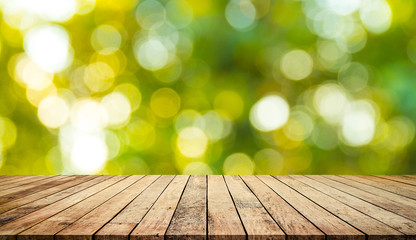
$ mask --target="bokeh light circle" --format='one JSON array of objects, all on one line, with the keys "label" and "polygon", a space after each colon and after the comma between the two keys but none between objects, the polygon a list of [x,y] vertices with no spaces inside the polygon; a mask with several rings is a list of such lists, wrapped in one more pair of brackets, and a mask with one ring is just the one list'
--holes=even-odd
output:
[{"label": "bokeh light circle", "polygon": [[42,25],[31,29],[25,34],[24,41],[24,49],[29,56],[39,67],[48,72],[55,73],[61,71],[70,65],[73,59],[73,51],[69,41],[69,37],[68,34],[64,28],[58,25]]},{"label": "bokeh light circle", "polygon": [[273,94],[274,95],[269,95],[262,98],[253,105],[250,112],[250,120],[253,126],[258,130],[266,132],[274,130],[279,128],[283,126],[287,121],[289,117],[289,106],[287,102],[284,98],[279,95]]}]

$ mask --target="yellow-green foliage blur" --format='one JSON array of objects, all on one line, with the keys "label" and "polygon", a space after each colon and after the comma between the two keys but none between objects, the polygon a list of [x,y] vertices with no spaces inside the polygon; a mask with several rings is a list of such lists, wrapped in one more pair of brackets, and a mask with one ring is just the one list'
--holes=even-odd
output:
[{"label": "yellow-green foliage blur", "polygon": [[415,121],[416,117],[416,1],[410,0],[185,0],[0,0],[0,174],[317,174],[332,173],[393,174],[416,173]]}]

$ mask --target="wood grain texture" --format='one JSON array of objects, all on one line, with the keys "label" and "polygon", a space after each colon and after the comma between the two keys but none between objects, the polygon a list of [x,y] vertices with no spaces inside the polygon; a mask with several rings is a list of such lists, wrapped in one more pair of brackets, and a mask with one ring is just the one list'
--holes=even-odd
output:
[{"label": "wood grain texture", "polygon": [[387,179],[384,179],[373,176],[364,176],[362,175],[358,176],[346,175],[340,176],[344,178],[345,178],[371,186],[399,195],[410,198],[414,200],[416,199],[416,186],[412,186],[407,184],[403,184],[399,182],[395,182]]},{"label": "wood grain texture", "polygon": [[[36,178],[32,178],[28,177],[23,181],[18,181],[13,183],[0,186],[0,198],[3,199],[5,195],[6,196],[10,194],[13,194],[20,191],[24,191],[33,187],[34,186],[38,186],[45,183],[55,180],[64,178],[67,176],[33,176]],[[4,201],[6,200],[1,200]]]},{"label": "wood grain texture", "polygon": [[132,232],[130,235],[130,239],[135,240],[160,239],[158,240],[164,239],[164,234],[165,234],[180,198],[187,182],[190,176],[181,176],[176,176],[175,178],[169,185],[165,190],[160,197],[139,224]]},{"label": "wood grain texture", "polygon": [[170,183],[175,176],[164,175],[166,176],[162,176],[153,183],[119,213],[97,232],[94,236],[96,240],[129,240],[129,235],[150,209],[161,194]]},{"label": "wood grain texture", "polygon": [[101,191],[79,202],[74,205],[39,223],[24,231],[19,234],[17,239],[20,240],[47,239],[53,240],[53,236],[63,229],[74,223],[78,219],[108,200],[121,191],[134,183],[144,176],[130,176]]},{"label": "wood grain texture", "polygon": [[325,235],[317,228],[303,216],[259,179],[255,176],[242,176],[242,178],[251,190],[257,197],[259,199],[270,214],[279,225],[286,234],[288,240],[306,240],[325,239]]},{"label": "wood grain texture", "polygon": [[416,200],[409,199],[377,188],[336,176],[327,175],[323,177],[328,179],[328,184],[331,184],[331,186],[336,186],[336,188],[345,190],[350,194],[358,197],[381,207],[399,214],[412,220],[416,222],[416,211],[414,211],[416,204]]},{"label": "wood grain texture", "polygon": [[375,177],[382,178],[382,179],[386,179],[398,182],[403,183],[410,185],[416,186],[416,179],[409,176],[404,175],[406,176],[390,175],[375,175]]},{"label": "wood grain texture", "polygon": [[188,182],[174,214],[168,229],[165,235],[167,240],[176,240],[180,239],[187,240],[202,240],[206,239],[207,228],[206,230],[207,222],[207,203],[206,199],[207,189],[207,180],[206,176],[191,176]]},{"label": "wood grain texture", "polygon": [[406,236],[398,231],[385,224],[384,224],[353,208],[335,199],[330,197],[319,191],[289,176],[279,176],[278,180],[279,180],[311,200],[315,203],[329,211],[343,220],[366,234],[369,240],[389,240],[387,239],[405,240]]},{"label": "wood grain texture", "polygon": [[[55,239],[60,240],[85,240],[92,239],[92,235],[96,232],[106,223],[110,220],[145,189],[160,176],[151,175],[153,176],[147,176],[134,183],[123,190],[109,200],[85,215],[79,219],[71,225],[56,234]],[[127,181],[123,187],[129,184]],[[114,187],[118,187],[115,184]]]},{"label": "wood grain texture", "polygon": [[224,176],[220,175],[202,176],[149,175],[145,176],[112,176],[64,175],[58,176],[36,175],[32,176],[0,175],[0,240],[179,240],[255,240],[270,240],[274,239],[297,240],[388,240],[416,240],[416,175],[397,176],[306,175],[280,176]]},{"label": "wood grain texture", "polygon": [[319,176],[296,176],[296,180],[297,179],[322,192],[329,196],[334,198],[341,202],[350,206],[382,222],[407,235],[409,239],[415,239],[416,233],[416,222],[410,220],[363,200],[347,193],[325,184],[328,180]]},{"label": "wood grain texture", "polygon": [[[36,200],[32,202],[33,198],[38,196],[38,194],[30,195],[2,205],[0,207],[0,212],[3,214],[0,214],[0,226],[5,224],[30,213],[40,209],[48,205],[66,197],[72,194],[95,184],[99,182],[104,180],[104,178],[96,179],[91,176],[83,178],[79,178],[68,183],[53,187],[48,190],[63,190],[59,192]],[[42,190],[40,196],[44,195]],[[90,179],[95,179],[92,181],[87,181]],[[77,186],[75,185],[80,184]],[[62,189],[55,189],[60,188]]]},{"label": "wood grain texture", "polygon": [[[337,217],[321,207],[312,202],[291,188],[282,183],[276,179],[270,176],[257,176],[284,199],[288,202],[298,211],[322,231],[326,234],[328,240],[335,239],[349,239],[353,240],[360,239],[365,240],[365,235]],[[276,176],[277,178],[280,176]]]},{"label": "wood grain texture", "polygon": [[6,224],[0,227],[0,239],[15,240],[17,234],[34,225],[48,218],[53,216],[57,213],[65,209],[102,190],[127,177],[125,176],[116,176],[108,179],[102,182],[82,191],[72,195],[57,202],[48,206],[38,210],[31,213]]},{"label": "wood grain texture", "polygon": [[224,176],[227,185],[234,202],[235,206],[247,233],[248,239],[285,239],[285,234],[279,227],[273,219],[267,212],[257,198],[252,193],[239,176]]},{"label": "wood grain texture", "polygon": [[8,179],[5,181],[0,183],[0,191],[18,186],[22,186],[28,183],[36,182],[36,181],[51,177],[53,176],[43,175],[35,175],[31,176],[29,175],[27,176],[13,176],[10,180]]},{"label": "wood grain texture", "polygon": [[223,177],[224,176],[208,176],[208,238],[214,240],[224,240],[228,239],[233,240],[242,240],[246,239],[246,234],[244,228],[236,210],[232,199],[229,193]]}]

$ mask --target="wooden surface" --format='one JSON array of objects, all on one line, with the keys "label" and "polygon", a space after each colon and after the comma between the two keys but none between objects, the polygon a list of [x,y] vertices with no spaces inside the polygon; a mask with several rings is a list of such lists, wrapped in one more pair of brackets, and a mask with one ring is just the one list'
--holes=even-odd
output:
[{"label": "wooden surface", "polygon": [[297,240],[333,239],[337,240],[416,239],[416,177],[412,175],[400,176],[325,175],[251,176],[226,176],[148,175],[146,176],[0,176],[0,240],[163,240],[185,239],[200,240],[210,239],[261,240],[278,239]]}]

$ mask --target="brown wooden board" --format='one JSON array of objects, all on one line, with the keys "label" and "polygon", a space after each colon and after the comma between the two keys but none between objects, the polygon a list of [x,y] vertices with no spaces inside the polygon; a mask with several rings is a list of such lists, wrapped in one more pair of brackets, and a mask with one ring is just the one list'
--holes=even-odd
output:
[{"label": "brown wooden board", "polygon": [[72,175],[50,176],[36,175],[32,176],[0,175],[0,240],[178,240],[260,240],[264,239],[307,240],[365,240],[416,240],[416,177],[412,175],[398,176],[307,175],[273,176],[268,175],[252,176],[224,176],[220,175],[200,176],[149,175],[145,176],[112,176]]},{"label": "brown wooden board", "polygon": [[238,213],[242,222],[244,226],[249,239],[285,239],[285,235],[284,233],[273,219],[264,208],[255,195],[252,193],[239,176],[230,176],[228,175],[224,177],[230,193],[232,197]]},{"label": "brown wooden board", "polygon": [[180,175],[182,176],[176,176],[175,178],[169,185],[162,194],[149,211],[136,228],[132,232],[129,238],[133,240],[150,239],[163,239],[172,217],[177,206],[186,184],[189,178],[189,176]]},{"label": "brown wooden board", "polygon": [[166,175],[159,178],[146,189],[135,199],[130,203],[119,213],[105,225],[95,234],[94,238],[97,240],[129,240],[129,235],[146,214],[161,194],[170,183],[174,177],[170,175]]},{"label": "brown wooden board", "polygon": [[347,223],[343,221],[323,208],[317,205],[294,190],[276,179],[270,176],[257,176],[284,199],[289,203],[298,211],[323,232],[326,234],[328,240],[335,239],[346,239],[350,240],[354,239],[365,239],[365,234],[359,231]]},{"label": "brown wooden board", "polygon": [[242,240],[246,239],[246,234],[244,228],[236,210],[232,199],[230,195],[224,180],[223,176],[218,175],[214,176],[208,176],[208,194],[207,198],[208,200],[208,239],[223,240],[227,239],[238,240]]},{"label": "brown wooden board", "polygon": [[323,193],[289,176],[279,176],[279,180],[303,195],[312,201],[351,225],[363,232],[368,236],[368,239],[377,240],[389,240],[387,239],[405,240],[406,236],[398,231],[385,224],[333,198],[329,197]]}]

